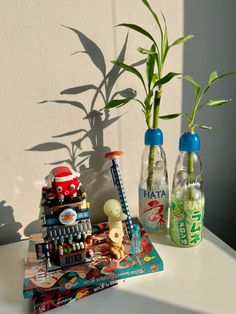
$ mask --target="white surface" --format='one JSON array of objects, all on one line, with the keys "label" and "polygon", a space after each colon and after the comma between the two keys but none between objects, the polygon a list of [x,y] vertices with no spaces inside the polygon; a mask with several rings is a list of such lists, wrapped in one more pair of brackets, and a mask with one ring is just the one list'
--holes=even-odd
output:
[{"label": "white surface", "polygon": [[[185,249],[175,247],[166,235],[152,235],[151,238],[164,262],[165,271],[157,273],[128,279],[117,286],[88,297],[77,302],[75,301],[48,313],[94,313],[99,314],[112,312],[112,314],[121,313],[148,314],[157,313],[161,314],[210,313],[219,313],[226,314],[235,313],[236,269],[235,257],[236,252],[205,228],[204,232],[205,236],[201,244],[194,248]],[[0,312],[6,314],[32,313],[32,307],[29,299],[23,299],[22,290],[24,267],[24,255],[28,245],[28,240],[0,247]]]}]

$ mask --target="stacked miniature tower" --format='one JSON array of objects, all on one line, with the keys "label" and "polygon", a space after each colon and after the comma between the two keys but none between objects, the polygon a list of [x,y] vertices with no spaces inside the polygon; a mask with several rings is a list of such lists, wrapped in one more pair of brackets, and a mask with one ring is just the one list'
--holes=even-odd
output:
[{"label": "stacked miniature tower", "polygon": [[93,257],[93,252],[91,248],[92,244],[91,236],[92,232],[89,209],[90,205],[86,200],[86,193],[81,191],[80,183],[79,179],[75,176],[69,168],[64,166],[53,168],[49,175],[48,186],[42,187],[42,203],[43,235],[44,243],[38,244],[36,247],[37,256],[46,260],[48,270],[52,270],[91,261]]}]

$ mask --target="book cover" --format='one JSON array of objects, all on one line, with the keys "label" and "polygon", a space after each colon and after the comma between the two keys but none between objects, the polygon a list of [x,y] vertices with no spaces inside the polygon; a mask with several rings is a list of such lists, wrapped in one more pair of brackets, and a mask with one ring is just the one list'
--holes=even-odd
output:
[{"label": "book cover", "polygon": [[152,244],[145,230],[141,226],[141,232],[142,252],[134,256],[130,251],[130,240],[127,234],[125,234],[123,243],[125,247],[125,254],[124,258],[118,260],[113,258],[109,250],[108,237],[109,230],[107,224],[108,223],[93,225],[93,240],[94,260],[89,263],[72,266],[71,267],[50,272],[47,272],[46,266],[44,261],[36,259],[35,248],[35,244],[41,241],[41,234],[36,234],[31,236],[25,270],[23,293],[25,298],[30,298],[34,296],[52,292],[61,292],[68,290],[77,289],[81,287],[86,287],[121,279],[157,272],[163,270],[163,261]]},{"label": "book cover", "polygon": [[70,290],[65,290],[62,292],[57,292],[44,294],[36,296],[35,295],[32,299],[33,307],[35,314],[40,314],[50,310],[64,305],[68,303],[73,300],[79,300],[85,297],[101,291],[108,288],[118,284],[117,283],[116,281],[112,281],[107,283],[103,283],[98,285],[86,287]]}]

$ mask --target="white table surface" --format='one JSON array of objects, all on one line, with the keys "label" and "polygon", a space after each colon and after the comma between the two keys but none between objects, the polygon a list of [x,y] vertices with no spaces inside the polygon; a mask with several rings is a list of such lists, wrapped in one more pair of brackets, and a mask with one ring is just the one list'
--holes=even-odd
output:
[{"label": "white table surface", "polygon": [[[214,313],[228,314],[236,312],[236,252],[205,228],[203,241],[196,248],[179,248],[174,246],[166,234],[160,235],[151,235],[152,240],[164,262],[164,271],[148,275],[132,278],[119,282],[118,286],[102,291],[78,301],[73,301],[66,305],[53,310],[47,313],[67,313],[100,314],[105,313],[150,314],[154,313],[159,314]],[[30,300],[23,298],[22,291],[24,272],[24,258],[28,245],[28,240],[23,241],[0,247],[0,314],[9,314],[33,313]]]}]

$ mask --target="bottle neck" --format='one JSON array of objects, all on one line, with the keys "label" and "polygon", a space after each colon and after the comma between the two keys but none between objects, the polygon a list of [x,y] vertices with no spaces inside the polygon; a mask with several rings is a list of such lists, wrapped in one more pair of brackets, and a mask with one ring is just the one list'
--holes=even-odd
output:
[{"label": "bottle neck", "polygon": [[198,152],[189,152],[181,151],[179,157],[179,161],[178,163],[182,165],[182,167],[186,169],[186,171],[188,174],[199,173],[202,169],[201,161]]}]

